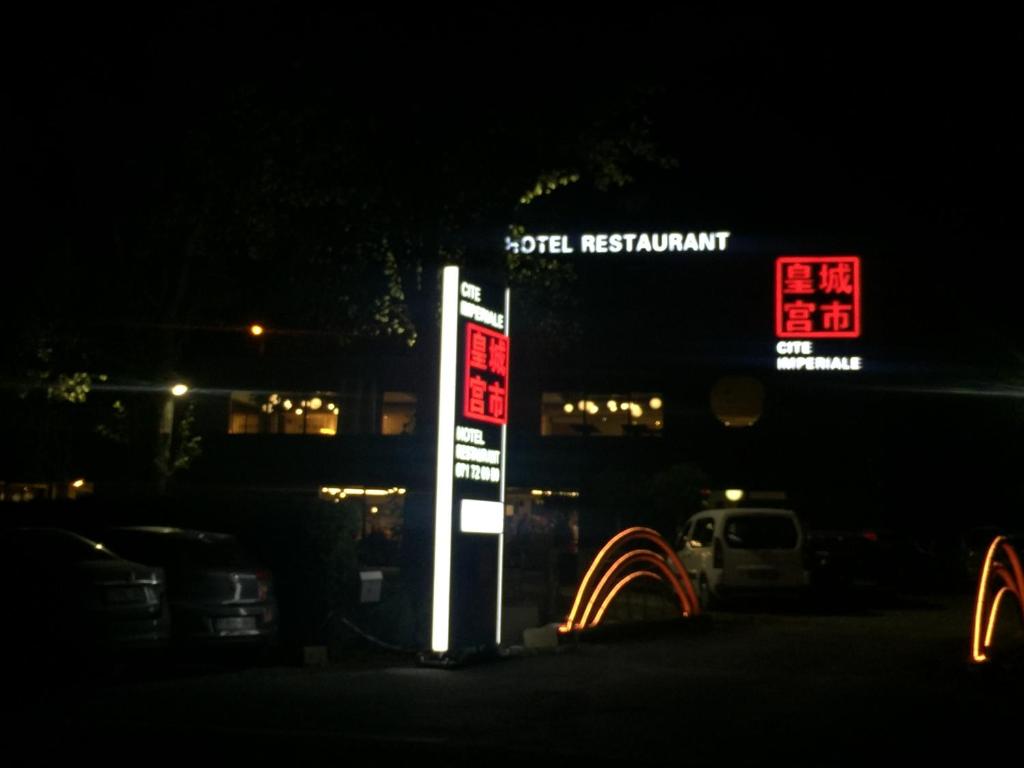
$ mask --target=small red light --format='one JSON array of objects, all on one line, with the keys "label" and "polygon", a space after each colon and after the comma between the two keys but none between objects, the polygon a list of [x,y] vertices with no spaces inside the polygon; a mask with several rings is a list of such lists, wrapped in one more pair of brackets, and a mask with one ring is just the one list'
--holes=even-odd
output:
[{"label": "small red light", "polygon": [[879,542],[879,537],[877,533],[873,531],[865,531],[863,534],[863,538],[869,541],[875,542]]},{"label": "small red light", "polygon": [[258,586],[258,599],[261,601],[265,601],[269,598],[270,584],[270,574],[266,571],[257,571],[256,575]]}]

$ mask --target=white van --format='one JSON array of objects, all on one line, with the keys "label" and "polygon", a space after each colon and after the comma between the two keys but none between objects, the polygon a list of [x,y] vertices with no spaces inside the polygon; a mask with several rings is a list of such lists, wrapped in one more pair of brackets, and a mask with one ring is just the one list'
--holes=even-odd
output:
[{"label": "white van", "polygon": [[787,592],[799,593],[808,586],[808,575],[804,561],[804,536],[798,516],[791,510],[759,508],[731,508],[702,511],[687,521],[680,541],[678,554],[698,593],[703,607],[713,603],[716,599]]}]

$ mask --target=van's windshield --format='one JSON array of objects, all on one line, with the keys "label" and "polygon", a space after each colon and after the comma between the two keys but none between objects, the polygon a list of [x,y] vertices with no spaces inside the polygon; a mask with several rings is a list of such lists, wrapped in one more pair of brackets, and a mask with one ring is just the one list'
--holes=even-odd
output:
[{"label": "van's windshield", "polygon": [[777,515],[738,515],[728,518],[725,527],[725,540],[730,548],[739,549],[792,549],[797,546],[798,534],[793,518]]}]

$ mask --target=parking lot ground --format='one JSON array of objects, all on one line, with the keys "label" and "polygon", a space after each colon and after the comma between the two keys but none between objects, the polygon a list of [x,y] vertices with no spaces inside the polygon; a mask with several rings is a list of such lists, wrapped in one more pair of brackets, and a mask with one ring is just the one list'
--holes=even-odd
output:
[{"label": "parking lot ground", "polygon": [[[705,631],[635,632],[571,645],[553,653],[529,655],[452,670],[417,667],[411,657],[381,655],[373,663],[312,668],[277,667],[244,669],[166,670],[97,686],[75,686],[37,693],[21,712],[19,735],[29,754],[49,758],[66,747],[107,749],[119,744],[188,756],[197,752],[313,764],[333,763],[356,752],[386,759],[430,758],[452,765],[500,756],[552,763],[669,759],[685,765],[850,765],[872,760],[987,760],[997,747],[1020,744],[1011,727],[1024,710],[1024,671],[1019,654],[982,669],[968,664],[969,596],[907,598],[881,607],[835,612],[733,610],[714,612]],[[1014,628],[1007,636],[1016,643],[1021,633]]]}]

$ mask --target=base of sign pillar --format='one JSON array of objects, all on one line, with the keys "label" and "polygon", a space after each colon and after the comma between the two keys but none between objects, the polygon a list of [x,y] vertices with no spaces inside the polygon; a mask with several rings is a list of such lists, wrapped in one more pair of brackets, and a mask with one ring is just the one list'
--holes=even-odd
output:
[{"label": "base of sign pillar", "polygon": [[422,652],[417,655],[417,664],[420,666],[447,669],[453,669],[469,665],[495,661],[506,657],[496,645],[468,649],[452,650],[441,652]]},{"label": "base of sign pillar", "polygon": [[436,652],[422,652],[417,655],[417,665],[427,667],[450,669],[461,666],[461,660],[454,654],[447,652],[440,653]]}]

